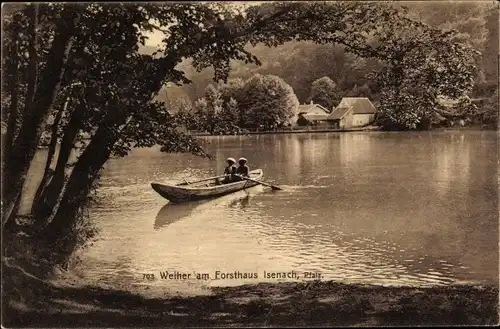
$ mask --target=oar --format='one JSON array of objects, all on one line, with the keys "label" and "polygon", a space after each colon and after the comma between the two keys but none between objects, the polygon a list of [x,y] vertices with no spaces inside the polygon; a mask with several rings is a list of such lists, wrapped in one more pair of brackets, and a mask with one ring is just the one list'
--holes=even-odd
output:
[{"label": "oar", "polygon": [[274,190],[281,190],[283,189],[277,186],[273,185],[260,181],[255,180],[250,178],[239,175],[235,175],[242,178],[243,179],[250,181],[266,186],[270,187]]}]

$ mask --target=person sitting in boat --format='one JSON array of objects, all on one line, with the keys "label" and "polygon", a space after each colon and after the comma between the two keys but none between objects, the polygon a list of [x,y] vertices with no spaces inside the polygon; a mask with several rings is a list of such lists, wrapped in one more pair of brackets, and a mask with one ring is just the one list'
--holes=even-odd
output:
[{"label": "person sitting in boat", "polygon": [[223,184],[224,184],[232,182],[234,180],[237,169],[235,165],[236,161],[234,158],[230,157],[227,160],[228,165],[224,170],[224,175],[227,175],[219,182]]},{"label": "person sitting in boat", "polygon": [[[241,157],[238,162],[239,164],[239,166],[236,171],[236,174],[241,176],[248,177],[249,177],[249,167],[245,164],[247,163],[247,159],[243,157]],[[242,180],[242,178],[239,178],[239,180]]]}]

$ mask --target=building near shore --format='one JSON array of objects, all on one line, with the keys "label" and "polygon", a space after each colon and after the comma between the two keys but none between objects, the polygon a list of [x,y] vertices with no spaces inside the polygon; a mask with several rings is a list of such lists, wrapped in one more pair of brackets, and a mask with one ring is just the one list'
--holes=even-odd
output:
[{"label": "building near shore", "polygon": [[376,113],[377,111],[375,107],[369,99],[364,97],[346,97],[341,100],[338,106],[334,109],[327,119],[332,126],[339,129],[346,128],[366,126],[372,124],[375,120]]},{"label": "building near shore", "polygon": [[351,107],[337,107],[330,115],[327,120],[328,120],[331,125],[335,128],[339,129],[352,127],[353,126],[352,121],[353,123],[353,108]]},{"label": "building near shore", "polygon": [[306,120],[311,124],[317,125],[322,123],[327,124],[327,119],[330,113],[326,108],[319,104],[316,104],[311,101],[309,104],[305,104],[299,105],[298,110],[298,118],[302,118]]}]

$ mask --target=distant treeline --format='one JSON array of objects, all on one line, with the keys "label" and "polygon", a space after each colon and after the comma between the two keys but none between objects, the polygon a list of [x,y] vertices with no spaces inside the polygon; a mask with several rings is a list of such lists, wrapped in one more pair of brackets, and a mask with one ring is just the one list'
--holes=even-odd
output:
[{"label": "distant treeline", "polygon": [[[246,47],[258,57],[262,65],[248,64],[233,60],[230,78],[248,79],[255,74],[274,75],[283,79],[285,83],[291,86],[299,102],[304,103],[313,100],[329,108],[336,105],[342,97],[365,96],[377,102],[381,96],[380,89],[370,74],[382,68],[387,64],[375,58],[361,58],[347,51],[342,45],[328,44],[322,45],[307,41],[292,41],[271,49],[263,44]],[[445,30],[453,29],[459,32],[456,39],[479,52],[474,59],[476,69],[474,73],[474,85],[470,97],[484,97],[495,99],[494,94],[497,87],[498,68],[497,63],[498,37],[498,12],[494,3],[484,2],[455,2],[451,3],[435,2],[406,2],[402,5],[408,8],[408,15],[433,27]],[[166,102],[174,112],[178,110],[176,103],[181,99],[188,102],[194,102],[205,95],[205,88],[212,82],[213,70],[207,69],[197,73],[188,61],[181,63],[182,68],[193,82],[180,87],[176,86],[161,89],[158,99]],[[331,100],[319,99],[314,100],[312,87],[314,82],[322,78],[329,78],[335,86]]]}]

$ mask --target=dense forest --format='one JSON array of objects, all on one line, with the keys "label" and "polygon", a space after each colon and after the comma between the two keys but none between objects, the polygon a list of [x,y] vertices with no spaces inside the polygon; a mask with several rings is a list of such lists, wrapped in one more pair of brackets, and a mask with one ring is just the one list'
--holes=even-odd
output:
[{"label": "dense forest", "polygon": [[[232,69],[229,78],[247,79],[256,74],[279,76],[292,87],[300,103],[310,102],[311,98],[311,89],[313,82],[324,77],[329,77],[336,85],[337,102],[344,96],[367,96],[376,102],[381,98],[373,79],[369,78],[371,73],[385,65],[376,58],[363,58],[347,51],[344,46],[337,44],[318,44],[311,41],[293,41],[271,48],[261,43],[254,46],[248,45],[247,49],[258,57],[262,65],[248,64],[237,61],[231,63]],[[408,9],[408,16],[439,29],[458,31],[457,39],[479,52],[475,57],[474,87],[468,96],[472,98],[490,98],[479,111],[487,122],[496,123],[496,104],[491,104],[496,98],[495,93],[498,83],[498,5],[494,2],[442,2],[406,2],[397,4]],[[171,111],[175,112],[179,111],[179,101],[193,102],[204,96],[206,87],[213,82],[213,69],[207,69],[197,72],[190,64],[188,59],[179,65],[193,82],[188,85],[163,87],[157,98],[168,103]],[[141,50],[147,53],[152,53],[154,49],[146,46]]]}]

